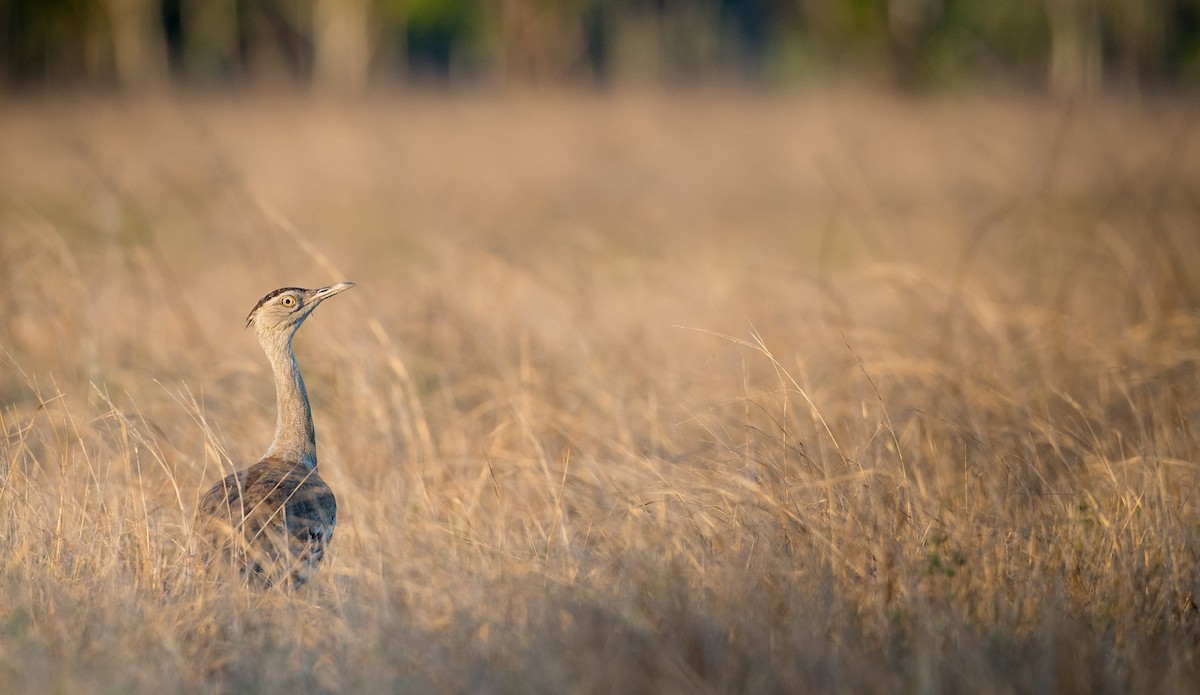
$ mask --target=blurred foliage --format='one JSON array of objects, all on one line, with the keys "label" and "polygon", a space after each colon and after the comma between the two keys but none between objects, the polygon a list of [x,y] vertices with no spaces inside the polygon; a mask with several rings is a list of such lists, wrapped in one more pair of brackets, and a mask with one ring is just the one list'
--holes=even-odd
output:
[{"label": "blurred foliage", "polygon": [[1011,0],[997,3],[974,0],[0,0],[0,76],[7,85],[87,84],[132,87],[169,80],[195,84],[227,84],[243,80],[319,82],[324,74],[358,85],[419,79],[443,82],[649,81],[732,80],[774,83],[798,83],[849,72],[880,76],[904,87],[928,87],[986,79],[1045,86],[1059,92],[1093,91],[1109,84],[1191,87],[1200,82],[1200,0]]},{"label": "blurred foliage", "polygon": [[[409,4],[407,19],[404,28],[406,50],[402,56],[410,71],[429,74],[444,79],[450,78],[452,68],[461,67],[467,59],[465,49],[478,40],[479,26],[482,22],[480,3],[475,0],[414,0]],[[404,5],[396,0],[392,0],[391,5]]]}]

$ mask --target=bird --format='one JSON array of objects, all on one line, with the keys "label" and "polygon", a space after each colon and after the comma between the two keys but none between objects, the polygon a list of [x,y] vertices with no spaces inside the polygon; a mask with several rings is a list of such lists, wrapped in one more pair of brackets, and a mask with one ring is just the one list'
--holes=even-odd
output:
[{"label": "bird", "polygon": [[334,493],[319,475],[313,421],[307,393],[291,344],[299,328],[322,302],[354,286],[350,281],[316,289],[285,287],[272,291],[259,300],[247,317],[247,327],[253,329],[271,365],[276,388],[277,402],[277,422],[273,441],[258,462],[232,474],[214,484],[198,501],[198,523],[209,544],[209,567],[219,559],[252,583],[268,587],[289,583],[294,590],[305,584],[319,569],[336,527],[337,502]]}]

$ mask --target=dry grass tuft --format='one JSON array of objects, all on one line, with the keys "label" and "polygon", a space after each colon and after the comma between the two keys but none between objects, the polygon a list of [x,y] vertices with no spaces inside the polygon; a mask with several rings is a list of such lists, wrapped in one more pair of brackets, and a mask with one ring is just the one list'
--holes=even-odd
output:
[{"label": "dry grass tuft", "polygon": [[[13,103],[0,116],[0,679],[8,691],[640,692],[1191,692],[1200,678],[1200,279],[1200,169],[1190,103],[1094,104],[1069,109],[1002,96],[899,102],[857,93],[798,95],[417,97],[344,106],[297,100]],[[344,510],[330,557],[312,585],[295,594],[250,591],[197,574],[193,515],[197,496],[222,474],[253,461],[267,444],[275,412],[266,363],[239,320],[265,290],[347,279],[360,286],[308,322],[296,344],[314,402],[322,470]]]}]

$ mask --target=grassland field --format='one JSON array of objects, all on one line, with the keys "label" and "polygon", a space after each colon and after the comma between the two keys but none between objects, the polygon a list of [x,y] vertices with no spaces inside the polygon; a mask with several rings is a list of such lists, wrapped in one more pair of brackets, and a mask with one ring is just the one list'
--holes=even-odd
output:
[{"label": "grassland field", "polygon": [[[215,692],[712,693],[1200,693],[1200,123],[1194,98],[1153,96],[1068,103],[1009,93],[902,97],[829,87],[806,92],[414,93],[339,102],[299,95],[11,96],[0,105],[0,690],[11,693]],[[356,281],[357,287],[320,307],[294,343],[313,403],[321,471],[340,499],[338,534],[318,578],[297,592],[259,591],[206,576],[193,529],[196,498],[221,475],[255,461],[270,441],[276,410],[268,365],[243,317],[269,289]]]}]

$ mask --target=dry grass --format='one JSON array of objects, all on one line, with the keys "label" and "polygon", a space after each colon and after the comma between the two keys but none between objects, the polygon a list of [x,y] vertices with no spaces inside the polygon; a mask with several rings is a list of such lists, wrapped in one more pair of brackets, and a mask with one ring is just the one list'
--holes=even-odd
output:
[{"label": "dry grass", "polygon": [[[454,692],[1194,692],[1200,674],[1200,146],[1190,103],[1058,105],[1001,96],[905,102],[842,91],[809,95],[416,96],[345,107],[295,98],[116,102],[48,98],[7,104],[0,119],[0,681],[7,692],[251,691]],[[322,470],[343,508],[332,555],[314,584],[293,595],[214,584],[193,572],[195,498],[224,471],[255,460],[273,430],[274,404],[265,361],[240,319],[266,290],[347,279],[359,286],[320,310],[296,341],[314,405]]]}]

